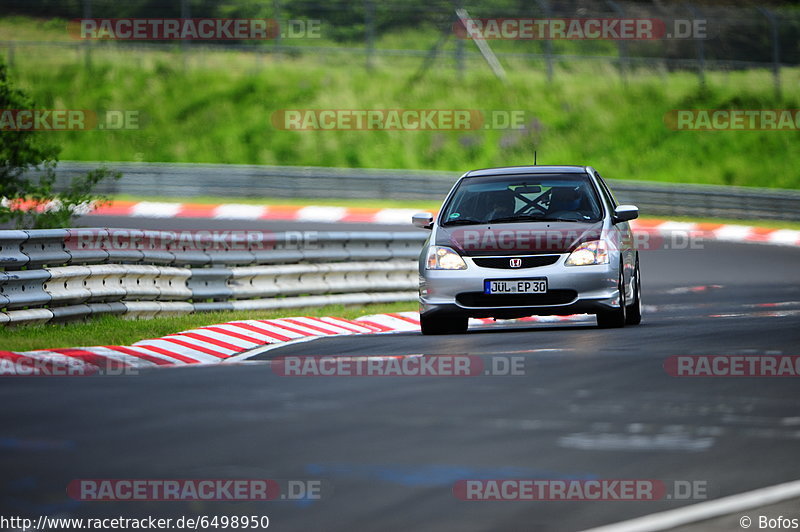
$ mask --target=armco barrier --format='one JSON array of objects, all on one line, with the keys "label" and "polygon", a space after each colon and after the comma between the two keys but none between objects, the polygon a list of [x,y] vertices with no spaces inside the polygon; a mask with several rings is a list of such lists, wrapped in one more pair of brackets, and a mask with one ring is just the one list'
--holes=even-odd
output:
[{"label": "armco barrier", "polygon": [[24,231],[10,230],[0,231],[0,268],[7,269],[19,269],[25,267],[29,261],[29,257],[22,252],[22,245],[28,238],[28,234]]},{"label": "armco barrier", "polygon": [[[60,162],[56,170],[59,186],[66,186],[68,177],[106,165],[123,174],[122,179],[100,183],[99,193],[124,194],[147,197],[157,190],[159,196],[186,198],[194,196],[243,197],[283,197],[329,198],[333,190],[338,198],[442,200],[459,176],[458,172],[275,166],[116,162],[112,163],[80,162]],[[619,201],[638,205],[644,216],[669,216],[716,217],[736,219],[800,220],[800,191],[749,187],[732,187],[608,179]]]},{"label": "armco barrier", "polygon": [[[105,249],[95,247],[91,247],[85,242],[80,239],[80,230],[72,229],[67,229],[68,235],[66,238],[65,243],[69,251],[71,257],[70,264],[99,264],[108,262],[109,256],[109,251]],[[97,234],[107,236],[109,231],[103,230],[97,230]]]},{"label": "armco barrier", "polygon": [[61,229],[53,230],[0,231],[0,323],[0,325],[67,322],[111,313],[137,319],[208,311],[291,308],[325,304],[406,301],[417,297],[417,272],[416,259],[427,234],[420,233],[362,232],[312,233],[299,243],[294,233],[269,234],[268,242],[248,242],[243,249],[230,250],[198,249],[176,240],[169,232],[98,229]]},{"label": "armco barrier", "polygon": [[70,261],[71,255],[65,250],[65,242],[69,234],[67,230],[63,229],[52,229],[50,230],[34,230],[24,231],[28,234],[28,238],[21,244],[21,249],[22,253],[28,256],[29,260],[25,267],[28,268],[39,267],[45,265],[55,265],[65,264]]},{"label": "armco barrier", "polygon": [[9,300],[4,306],[9,309],[16,309],[40,307],[51,303],[52,296],[44,290],[44,283],[50,279],[50,275],[48,271],[44,270],[23,270],[19,271],[7,271],[2,279],[0,286],[0,292]]},{"label": "armco barrier", "polygon": [[233,274],[232,269],[226,268],[197,268],[192,270],[192,274],[187,283],[188,287],[192,293],[194,301],[225,301],[231,298],[233,294],[233,288],[228,284]]},{"label": "armco barrier", "polygon": [[126,297],[127,293],[124,279],[127,273],[127,266],[115,264],[96,264],[85,267],[90,271],[90,275],[85,280],[86,284],[85,287],[90,291],[90,300],[93,302],[104,303],[117,302]]},{"label": "armco barrier", "polygon": [[89,300],[92,294],[88,286],[87,279],[92,275],[92,271],[88,267],[82,266],[68,266],[64,267],[50,268],[46,270],[50,275],[49,279],[43,285],[44,291],[51,296],[50,304],[55,306],[62,305],[71,305],[85,302]]},{"label": "armco barrier", "polygon": [[417,288],[417,263],[410,261],[388,261],[380,263],[356,262],[247,267],[232,269],[232,276],[229,283],[233,290],[233,299],[248,299],[270,297],[285,295],[337,293],[356,291],[383,291],[401,288],[411,290]]},{"label": "armco barrier", "polygon": [[3,318],[0,321],[1,321],[8,325],[46,323],[52,320],[54,313],[49,309],[29,309],[27,310],[9,310],[2,313]]}]

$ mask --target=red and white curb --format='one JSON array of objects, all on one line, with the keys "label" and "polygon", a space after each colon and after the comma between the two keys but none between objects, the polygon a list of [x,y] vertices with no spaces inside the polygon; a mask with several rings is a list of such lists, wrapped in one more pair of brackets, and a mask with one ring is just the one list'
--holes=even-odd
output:
[{"label": "red and white curb", "polygon": [[[227,204],[195,204],[191,203],[115,201],[109,204],[96,208],[90,215],[159,218],[198,218],[228,220],[247,220],[252,221],[265,220],[330,223],[361,223],[409,225],[411,217],[418,209],[322,206]],[[729,224],[680,222],[656,219],[638,219],[631,223],[633,230],[663,235],[679,233],[696,236],[708,240],[760,243],[779,245],[800,246],[800,231]]]},{"label": "red and white curb", "polygon": [[680,222],[649,219],[638,219],[631,222],[632,229],[637,232],[657,234],[667,236],[681,234],[707,240],[742,243],[760,243],[773,245],[800,246],[800,230],[770,228],[729,224],[709,223]]},{"label": "red and white curb", "polygon": [[198,218],[228,220],[246,220],[251,221],[264,220],[310,222],[339,223],[410,224],[411,216],[420,209],[357,207],[322,206],[312,205],[263,205],[241,204],[196,204],[190,203],[114,201],[108,204],[98,207],[89,214],[94,215],[157,218]]},{"label": "red and white curb", "polygon": [[[86,375],[100,372],[124,374],[126,369],[220,363],[233,358],[238,361],[246,359],[246,352],[256,348],[271,345],[277,347],[288,342],[330,336],[419,331],[419,315],[416,311],[364,316],[353,320],[335,317],[296,317],[265,320],[245,320],[213,325],[134,343],[130,346],[104,346],[73,348],[63,348],[21,352],[0,351],[0,375]],[[588,315],[531,317],[508,321],[523,322],[552,322],[581,321],[592,318]],[[492,319],[470,319],[470,325],[479,326],[494,323]]]}]

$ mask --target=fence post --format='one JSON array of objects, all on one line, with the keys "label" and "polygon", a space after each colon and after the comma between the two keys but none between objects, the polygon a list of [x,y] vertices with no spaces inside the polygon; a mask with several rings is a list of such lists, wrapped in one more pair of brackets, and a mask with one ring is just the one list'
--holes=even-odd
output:
[{"label": "fence post", "polygon": [[[86,39],[83,46],[84,52],[85,69],[89,70],[92,64],[91,57],[91,40]],[[82,13],[84,19],[88,19],[92,18],[92,0],[83,0],[83,5]]]},{"label": "fence post", "polygon": [[[190,9],[189,0],[180,0],[181,19],[187,19],[191,18],[191,13]],[[188,65],[188,56],[187,58],[188,43],[185,39],[181,39],[181,49],[183,57],[183,62],[184,70]]]},{"label": "fence post", "polygon": [[[704,40],[696,37],[694,39],[696,46],[698,70],[698,75],[701,87],[704,87],[706,83],[705,74],[705,59]],[[699,19],[701,15],[699,11],[692,5],[688,3],[687,7],[693,19]]]},{"label": "fence post", "polygon": [[277,34],[275,37],[275,42],[276,58],[280,54],[282,42],[283,23],[282,16],[282,6],[280,0],[273,0],[273,14],[275,22],[277,26]]},{"label": "fence post", "polygon": [[[506,72],[500,63],[498,59],[485,39],[479,34],[477,37],[466,32],[478,48],[483,57],[497,78],[505,84],[507,80]],[[465,28],[469,28],[467,22],[470,17],[466,10],[460,9],[455,12],[458,18]]]},{"label": "fence post", "polygon": [[[460,38],[456,34],[456,51],[455,56],[458,79],[463,81],[465,68],[464,61],[464,38]],[[463,9],[463,0],[455,0],[455,10]],[[455,32],[455,26],[451,29]]]},{"label": "fence post", "polygon": [[[545,53],[547,69],[547,76],[548,82],[552,82],[553,76],[553,65],[552,42],[548,34],[544,40]],[[551,12],[549,4],[546,0],[536,0],[541,10],[546,18],[551,18]]]},{"label": "fence post", "polygon": [[773,75],[776,97],[780,98],[781,94],[780,71],[780,48],[778,28],[778,20],[774,13],[766,8],[762,7],[757,7],[758,11],[764,15],[767,19],[769,21],[772,41],[772,53]]},{"label": "fence post", "polygon": [[366,52],[366,68],[368,71],[373,69],[374,63],[374,41],[375,37],[374,33],[375,29],[375,7],[372,0],[365,0],[365,35],[367,51]]},{"label": "fence post", "polygon": [[[618,51],[620,58],[620,74],[623,84],[627,84],[626,72],[627,74],[628,66],[627,41],[623,40],[618,40]],[[614,0],[606,0],[607,3],[620,18],[625,18],[625,12]]]}]

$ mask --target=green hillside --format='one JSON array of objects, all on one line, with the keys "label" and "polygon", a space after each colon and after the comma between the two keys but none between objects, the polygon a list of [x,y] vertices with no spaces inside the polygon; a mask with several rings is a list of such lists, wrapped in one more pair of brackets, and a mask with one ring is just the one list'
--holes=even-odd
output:
[{"label": "green hillside", "polygon": [[[61,159],[336,166],[449,170],[459,172],[471,168],[532,162],[533,147],[539,152],[539,163],[591,164],[612,178],[800,188],[800,131],[674,131],[665,126],[664,115],[673,109],[800,109],[800,69],[783,69],[783,96],[776,96],[769,71],[738,71],[709,74],[706,88],[700,88],[696,75],[688,72],[634,72],[624,85],[614,67],[560,64],[554,81],[549,84],[540,65],[504,62],[510,76],[507,86],[495,79],[486,65],[473,61],[462,82],[449,63],[438,64],[413,86],[408,84],[422,58],[380,58],[372,71],[365,70],[362,57],[343,54],[322,58],[314,54],[277,58],[241,52],[189,51],[120,50],[106,47],[94,49],[89,67],[79,49],[17,46],[11,71],[18,85],[28,91],[42,108],[136,110],[142,115],[141,130],[44,133],[63,146]],[[283,109],[455,109],[524,111],[523,130],[422,131],[288,131],[276,129],[270,120],[274,112]],[[43,24],[35,28],[17,23],[0,22],[5,37],[50,38],[54,29]]]}]

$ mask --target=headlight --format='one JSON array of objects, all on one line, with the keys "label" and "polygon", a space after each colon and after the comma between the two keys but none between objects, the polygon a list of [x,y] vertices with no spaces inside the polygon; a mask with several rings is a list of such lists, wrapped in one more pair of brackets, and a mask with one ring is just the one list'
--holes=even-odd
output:
[{"label": "headlight", "polygon": [[451,248],[443,246],[431,246],[428,251],[427,264],[426,269],[431,270],[462,270],[468,268],[463,259]]},{"label": "headlight", "polygon": [[580,245],[570,254],[564,265],[573,266],[607,264],[609,263],[608,250],[608,245],[604,240],[588,241]]}]

